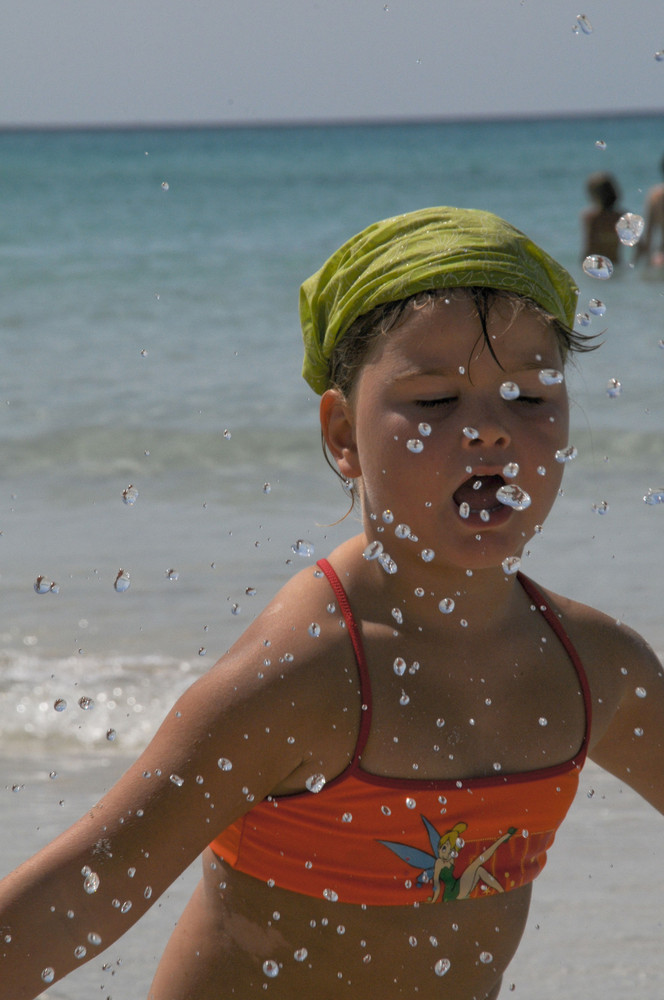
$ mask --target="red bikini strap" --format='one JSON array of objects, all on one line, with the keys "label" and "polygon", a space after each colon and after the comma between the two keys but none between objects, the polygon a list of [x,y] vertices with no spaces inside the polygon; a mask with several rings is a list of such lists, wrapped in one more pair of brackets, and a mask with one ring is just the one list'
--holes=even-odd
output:
[{"label": "red bikini strap", "polygon": [[354,618],[350,604],[342,583],[330,563],[325,559],[319,559],[317,564],[327,578],[336,598],[350,637],[353,648],[359,676],[362,711],[359,733],[351,767],[358,763],[366,744],[370,731],[372,711],[371,688],[365,653],[359,628]]},{"label": "red bikini strap", "polygon": [[592,699],[588,680],[580,656],[572,643],[559,618],[550,607],[543,594],[532,580],[518,572],[518,580],[527,594],[536,604],[538,609],[556,635],[566,651],[577,673],[584,700],[586,719],[586,726],[583,744],[579,753],[575,758],[583,760],[587,752],[591,728],[592,714]]}]

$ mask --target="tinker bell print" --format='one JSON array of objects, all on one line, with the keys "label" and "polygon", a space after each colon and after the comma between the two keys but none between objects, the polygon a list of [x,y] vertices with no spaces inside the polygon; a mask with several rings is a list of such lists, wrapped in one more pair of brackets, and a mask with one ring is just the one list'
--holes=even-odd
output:
[{"label": "tinker bell print", "polygon": [[498,893],[504,892],[503,885],[483,866],[502,844],[508,841],[516,831],[514,827],[489,846],[463,869],[457,878],[454,873],[455,860],[464,844],[461,834],[468,828],[466,822],[460,822],[442,835],[425,816],[420,815],[428,834],[432,853],[397,842],[379,841],[412,867],[421,869],[416,884],[421,885],[432,882],[433,894],[426,902],[436,903],[442,896],[442,902],[468,898],[480,881]]}]

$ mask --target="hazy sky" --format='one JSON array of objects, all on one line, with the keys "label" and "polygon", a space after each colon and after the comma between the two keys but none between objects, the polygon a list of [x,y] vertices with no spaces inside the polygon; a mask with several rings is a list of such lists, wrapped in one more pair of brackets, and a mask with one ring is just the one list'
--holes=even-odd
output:
[{"label": "hazy sky", "polygon": [[[247,122],[452,117],[664,109],[664,62],[654,58],[664,47],[664,0],[591,0],[582,6],[565,0],[4,0],[0,44],[0,125]],[[578,13],[585,14],[593,27],[592,34],[572,31]]]}]

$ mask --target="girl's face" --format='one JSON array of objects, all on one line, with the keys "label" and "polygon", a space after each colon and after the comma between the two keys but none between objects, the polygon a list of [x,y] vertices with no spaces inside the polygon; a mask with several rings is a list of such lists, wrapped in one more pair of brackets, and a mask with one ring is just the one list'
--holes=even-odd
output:
[{"label": "girl's face", "polygon": [[[563,468],[554,455],[568,444],[568,400],[564,382],[545,384],[540,377],[542,370],[563,370],[556,334],[538,313],[526,307],[516,311],[510,300],[497,300],[489,312],[488,331],[499,365],[487,347],[474,306],[467,294],[455,293],[413,313],[398,329],[378,339],[360,374],[347,409],[351,446],[346,450],[342,474],[359,479],[367,537],[380,540],[399,565],[405,560],[421,560],[423,549],[433,550],[432,567],[446,564],[468,569],[498,566],[506,557],[517,555],[547,515],[559,490]],[[499,502],[496,490],[511,485],[529,495],[531,502],[521,510]],[[395,537],[394,530],[397,525],[406,524],[418,539]],[[384,512],[390,511],[394,520],[387,524]]]}]

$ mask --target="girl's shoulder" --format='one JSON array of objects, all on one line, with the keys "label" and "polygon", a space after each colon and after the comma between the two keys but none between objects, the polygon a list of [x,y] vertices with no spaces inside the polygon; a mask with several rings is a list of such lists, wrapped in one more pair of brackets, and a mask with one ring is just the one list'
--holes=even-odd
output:
[{"label": "girl's shoulder", "polygon": [[661,663],[644,637],[624,623],[593,607],[541,588],[578,654],[587,677],[593,699],[595,739],[600,736],[621,704],[633,697],[636,690],[661,690],[664,699],[664,685]]}]

